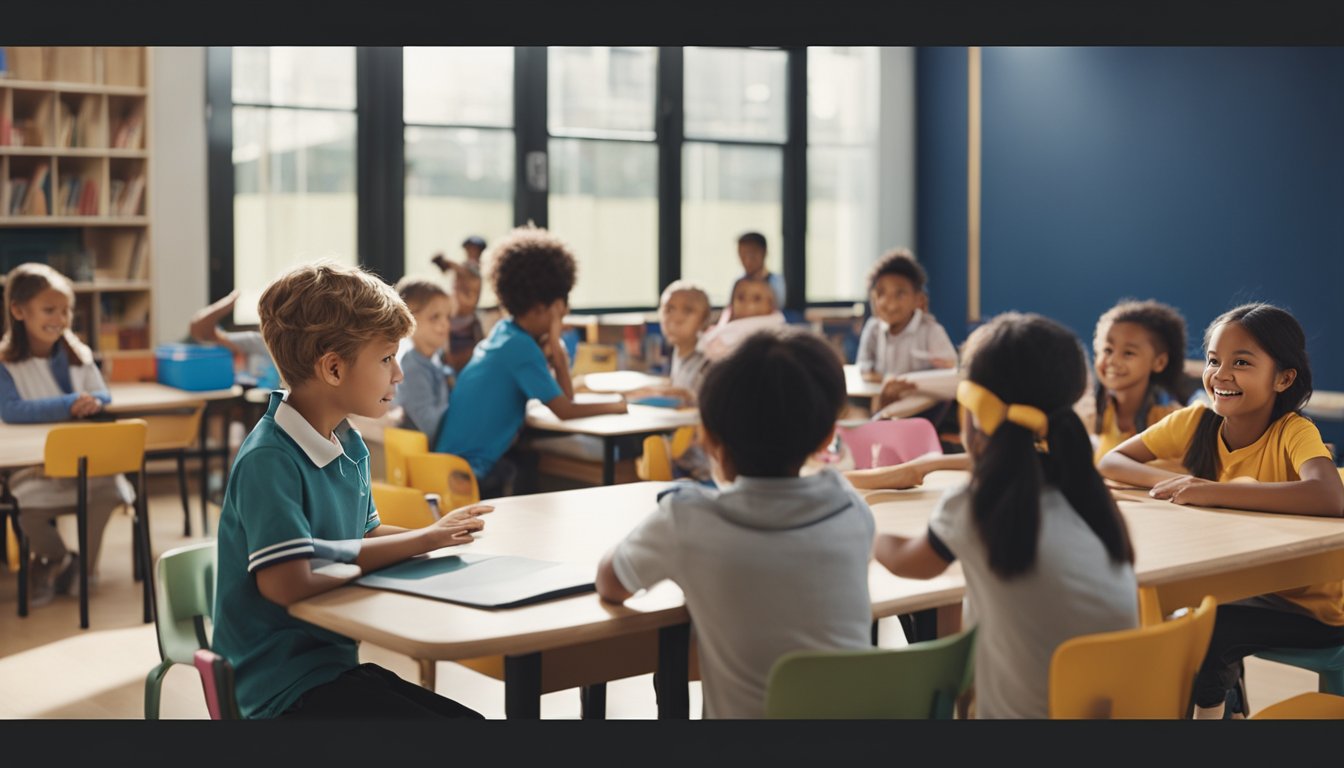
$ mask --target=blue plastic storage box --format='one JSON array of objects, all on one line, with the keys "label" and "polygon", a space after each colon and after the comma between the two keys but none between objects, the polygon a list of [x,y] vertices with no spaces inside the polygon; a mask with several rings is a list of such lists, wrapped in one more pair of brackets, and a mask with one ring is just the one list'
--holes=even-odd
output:
[{"label": "blue plastic storage box", "polygon": [[205,391],[227,389],[234,385],[233,356],[227,348],[220,346],[202,346],[182,344],[165,344],[157,346],[155,352],[158,382],[165,385],[191,391]]}]

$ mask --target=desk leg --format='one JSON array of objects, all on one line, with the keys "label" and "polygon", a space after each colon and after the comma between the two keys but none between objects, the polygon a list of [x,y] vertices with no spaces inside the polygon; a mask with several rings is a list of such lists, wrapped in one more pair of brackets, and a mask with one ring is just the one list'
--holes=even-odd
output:
[{"label": "desk leg", "polygon": [[505,656],[504,663],[505,703],[505,714],[508,719],[540,719],[541,675],[542,656],[539,652],[517,656]]},{"label": "desk leg", "polygon": [[202,536],[209,537],[208,518],[208,509],[209,487],[208,483],[209,469],[209,457],[208,440],[210,409],[210,402],[207,401],[203,409],[199,430],[199,443],[201,464],[200,469],[200,493],[202,524]]},{"label": "desk leg", "polygon": [[659,629],[658,654],[658,669],[655,678],[659,719],[689,719],[689,669],[690,623]]},{"label": "desk leg", "polygon": [[605,719],[606,695],[606,683],[599,683],[585,686],[580,688],[581,704],[581,719]]},{"label": "desk leg", "polygon": [[906,635],[908,643],[912,643],[935,639],[937,635],[937,609],[927,609],[909,614],[901,614],[899,618]]},{"label": "desk leg", "polygon": [[417,659],[419,669],[420,685],[431,692],[435,691],[436,685],[436,661],[432,659]]},{"label": "desk leg", "polygon": [[603,439],[603,486],[609,486],[614,484],[615,468],[615,438],[606,435]]}]

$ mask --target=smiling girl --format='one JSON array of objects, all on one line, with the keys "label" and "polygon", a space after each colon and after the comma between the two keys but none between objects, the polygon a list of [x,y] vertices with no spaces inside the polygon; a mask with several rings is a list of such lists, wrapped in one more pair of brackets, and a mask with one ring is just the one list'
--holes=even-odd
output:
[{"label": "smiling girl", "polygon": [[[1103,456],[1098,468],[1104,477],[1152,489],[1151,496],[1185,504],[1324,516],[1344,516],[1344,484],[1315,425],[1299,413],[1313,391],[1303,329],[1289,312],[1267,304],[1253,303],[1235,308],[1216,318],[1205,333],[1206,365],[1201,379],[1213,407],[1198,403],[1173,413]],[[1273,647],[1320,648],[1344,643],[1344,582],[1336,581],[1264,595],[1220,606],[1209,650],[1196,682],[1197,717],[1222,717],[1226,694],[1237,681],[1241,658]],[[1156,458],[1180,462],[1189,474],[1176,473],[1145,465]]]}]

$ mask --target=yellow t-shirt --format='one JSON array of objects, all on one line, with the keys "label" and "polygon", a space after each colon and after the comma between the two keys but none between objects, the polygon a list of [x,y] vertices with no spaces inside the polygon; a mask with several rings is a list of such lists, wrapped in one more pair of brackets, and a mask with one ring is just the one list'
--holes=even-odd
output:
[{"label": "yellow t-shirt", "polygon": [[[1136,433],[1132,431],[1122,431],[1117,427],[1116,409],[1113,401],[1108,399],[1108,403],[1103,415],[1102,429],[1098,434],[1098,443],[1094,456],[1094,463],[1099,463],[1104,455]],[[1149,408],[1146,424],[1152,426],[1167,415],[1181,408],[1179,403],[1155,404]]]},{"label": "yellow t-shirt", "polygon": [[[1273,422],[1255,443],[1230,452],[1222,440],[1218,439],[1219,481],[1287,482],[1301,480],[1299,470],[1306,461],[1321,456],[1334,462],[1330,450],[1324,445],[1318,430],[1310,420],[1295,413],[1288,413]],[[1182,461],[1202,415],[1207,408],[1202,402],[1172,413],[1143,432],[1141,438],[1145,446],[1159,459]],[[1275,594],[1305,609],[1322,622],[1335,626],[1344,626],[1344,580],[1282,591]]]}]

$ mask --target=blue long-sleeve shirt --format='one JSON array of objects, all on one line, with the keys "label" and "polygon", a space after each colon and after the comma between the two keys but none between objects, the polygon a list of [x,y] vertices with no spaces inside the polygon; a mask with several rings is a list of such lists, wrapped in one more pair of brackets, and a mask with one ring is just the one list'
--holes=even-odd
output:
[{"label": "blue long-sleeve shirt", "polygon": [[398,386],[394,402],[402,407],[404,412],[403,427],[415,429],[426,434],[431,441],[435,438],[442,419],[449,406],[449,391],[447,379],[453,370],[444,364],[439,352],[428,358],[411,346],[406,346],[400,355],[399,360],[405,378]]},{"label": "blue long-sleeve shirt", "polygon": [[[36,397],[25,399],[20,391],[20,383],[16,382],[13,369],[43,358],[32,358],[21,363],[6,363],[0,366],[0,420],[10,424],[70,421],[70,408],[80,395],[80,389],[74,386],[74,377],[78,377],[85,390],[106,406],[112,399],[95,364],[80,364],[75,366],[73,377],[68,352],[64,344],[59,343],[54,346],[51,356],[46,359],[53,378],[63,394],[52,396]],[[29,389],[32,385],[25,381],[23,389]]]}]

